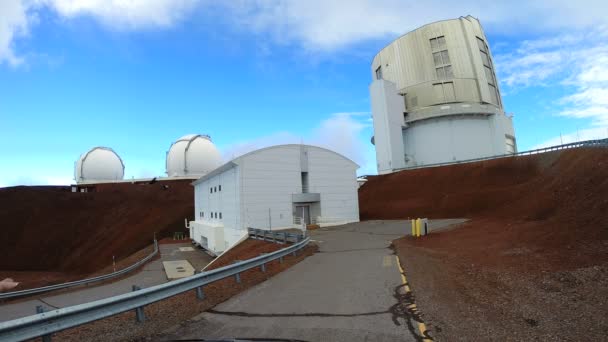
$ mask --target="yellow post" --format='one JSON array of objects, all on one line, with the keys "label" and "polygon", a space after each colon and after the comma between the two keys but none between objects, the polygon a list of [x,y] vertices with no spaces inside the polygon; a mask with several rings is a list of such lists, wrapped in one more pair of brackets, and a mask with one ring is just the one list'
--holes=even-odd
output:
[{"label": "yellow post", "polygon": [[416,237],[420,237],[421,235],[421,221],[418,217],[418,219],[416,219]]},{"label": "yellow post", "polygon": [[411,236],[414,237],[416,236],[416,224],[414,219],[412,219],[411,222],[411,227],[412,231]]}]

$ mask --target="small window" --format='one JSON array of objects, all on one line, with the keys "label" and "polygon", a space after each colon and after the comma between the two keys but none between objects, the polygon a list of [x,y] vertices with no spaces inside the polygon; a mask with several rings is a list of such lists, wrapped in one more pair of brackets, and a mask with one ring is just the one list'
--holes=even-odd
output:
[{"label": "small window", "polygon": [[214,192],[217,192],[217,187],[214,187]]},{"label": "small window", "polygon": [[434,38],[430,39],[431,48],[434,50],[438,48],[437,38]]},{"label": "small window", "polygon": [[201,212],[201,217],[204,218],[204,212]]},{"label": "small window", "polygon": [[449,55],[447,50],[442,50],[441,53],[442,64],[450,64],[450,60]]},{"label": "small window", "polygon": [[446,78],[445,72],[443,67],[438,67],[440,68],[436,68],[437,77],[438,79],[442,79]]},{"label": "small window", "polygon": [[221,190],[221,186],[220,184],[218,188],[221,193],[222,188]]},{"label": "small window", "polygon": [[441,36],[437,38],[437,42],[438,48],[445,48],[446,46],[446,41],[444,36]]},{"label": "small window", "polygon": [[485,52],[487,52],[486,45],[483,39],[476,37],[477,39],[478,48],[482,51]]},{"label": "small window", "polygon": [[382,71],[382,67],[380,66],[376,69],[375,73],[376,75],[376,79],[381,80],[379,79],[383,79]]},{"label": "small window", "polygon": [[439,66],[443,64],[441,58],[441,53],[439,52],[435,52],[434,54],[433,52],[433,57],[435,65],[435,66]]},{"label": "small window", "polygon": [[210,193],[213,193],[213,188],[210,188]]},{"label": "small window", "polygon": [[219,215],[219,219],[222,219],[222,214],[220,211]]}]

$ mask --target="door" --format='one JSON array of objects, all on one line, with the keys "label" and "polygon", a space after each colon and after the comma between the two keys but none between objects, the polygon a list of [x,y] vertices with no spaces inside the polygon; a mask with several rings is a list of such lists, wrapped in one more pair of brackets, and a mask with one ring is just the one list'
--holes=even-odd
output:
[{"label": "door", "polygon": [[296,216],[297,216],[303,219],[306,224],[311,224],[310,215],[310,207],[308,206],[296,206]]}]

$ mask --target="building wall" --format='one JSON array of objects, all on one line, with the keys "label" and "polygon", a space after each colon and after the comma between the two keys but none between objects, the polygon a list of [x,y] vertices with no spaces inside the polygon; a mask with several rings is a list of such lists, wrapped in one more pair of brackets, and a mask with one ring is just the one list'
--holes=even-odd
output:
[{"label": "building wall", "polygon": [[266,149],[245,156],[238,161],[242,171],[242,193],[243,199],[242,218],[245,225],[249,227],[267,229],[290,228],[293,224],[293,212],[291,195],[302,191],[301,184],[300,145],[284,145],[278,147]]},{"label": "building wall", "polygon": [[392,82],[380,79],[372,82],[370,86],[370,94],[374,126],[374,136],[378,174],[383,174],[388,173],[395,169],[405,167],[404,157],[404,148],[401,133],[404,123],[403,114],[405,110],[403,102],[403,97],[397,93],[396,85]]},{"label": "building wall", "polygon": [[315,218],[323,224],[330,223],[336,223],[359,222],[358,194],[358,186],[356,174],[357,166],[350,161],[338,156],[332,152],[323,149],[308,149],[309,192],[314,193],[320,193],[320,219]]},{"label": "building wall", "polygon": [[239,168],[237,166],[210,178],[201,183],[195,185],[195,221],[191,228],[193,238],[200,243],[200,236],[206,236],[208,243],[206,247],[215,252],[223,251],[226,247],[242,237],[243,233],[241,228],[239,178]]}]

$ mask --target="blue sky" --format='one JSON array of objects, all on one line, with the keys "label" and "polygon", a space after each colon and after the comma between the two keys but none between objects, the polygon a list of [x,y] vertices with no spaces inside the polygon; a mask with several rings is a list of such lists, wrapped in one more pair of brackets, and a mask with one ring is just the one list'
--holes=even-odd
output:
[{"label": "blue sky", "polygon": [[209,134],[227,159],[252,149],[276,143],[303,142],[331,147],[361,164],[360,174],[375,173],[375,153],[369,141],[372,134],[368,90],[371,60],[378,50],[399,35],[428,22],[471,14],[481,19],[492,47],[506,111],[513,113],[519,150],[577,140],[608,137],[608,15],[608,5],[598,1],[504,2],[487,9],[485,1],[468,0],[456,2],[366,1],[240,1],[226,2],[179,0],[134,1],[2,0],[0,8],[0,186],[23,184],[68,184],[73,177],[73,164],[79,155],[94,146],[112,146],[126,163],[126,178],[163,175],[165,152],[176,138],[189,133]]}]

